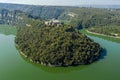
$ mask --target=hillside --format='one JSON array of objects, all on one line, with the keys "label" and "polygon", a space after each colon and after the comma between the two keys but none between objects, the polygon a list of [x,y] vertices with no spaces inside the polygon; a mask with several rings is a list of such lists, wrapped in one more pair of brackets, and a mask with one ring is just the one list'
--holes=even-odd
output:
[{"label": "hillside", "polygon": [[17,10],[18,10],[28,13],[31,17],[36,18],[50,19],[55,18],[56,19],[66,10],[63,8],[67,8],[66,7],[52,6],[44,6],[30,5],[15,4],[0,3],[0,9],[7,9],[12,11]]},{"label": "hillside", "polygon": [[97,26],[101,27],[102,26],[109,26],[111,25],[120,26],[120,9],[111,9],[107,8],[107,9],[102,8],[104,9],[96,8],[87,8],[81,7],[83,8],[78,7],[74,7],[58,6],[45,6],[33,5],[29,5],[13,4],[6,4],[0,3],[0,9],[7,9],[11,11],[18,10],[22,11],[23,12],[27,13],[28,17],[31,18],[38,19],[49,20],[55,18],[53,19],[57,19],[65,21],[69,21],[71,24],[73,26],[79,29],[84,28],[92,27]]},{"label": "hillside", "polygon": [[4,24],[13,25],[23,24],[24,22],[24,18],[22,17],[26,16],[24,12],[23,14],[23,12],[18,10],[10,11],[6,9],[0,9],[0,24]]},{"label": "hillside", "polygon": [[18,47],[22,53],[32,61],[36,63],[43,64],[41,65],[54,66],[71,66],[83,64],[89,64],[99,59],[100,54],[102,49],[98,43],[96,43],[92,40],[86,36],[82,34],[78,31],[73,28],[69,26],[62,25],[58,27],[54,26],[47,26],[42,22],[37,26],[27,27],[23,28],[19,28],[15,41]]},{"label": "hillside", "polygon": [[90,8],[76,8],[74,9],[73,9],[70,11],[74,13],[78,15],[76,16],[71,20],[71,25],[72,23],[75,27],[76,26],[84,28],[87,28],[97,26],[99,27],[104,26],[108,26],[113,25],[120,26],[120,21],[119,23],[120,19],[120,10],[118,9],[104,9]]}]

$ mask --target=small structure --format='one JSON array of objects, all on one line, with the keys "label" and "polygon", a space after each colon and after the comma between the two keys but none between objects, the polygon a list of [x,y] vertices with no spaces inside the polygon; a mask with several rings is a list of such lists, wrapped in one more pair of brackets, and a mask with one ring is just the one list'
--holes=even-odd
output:
[{"label": "small structure", "polygon": [[45,21],[45,24],[48,25],[53,25],[51,26],[55,25],[60,26],[61,24],[61,22],[59,20],[53,19],[49,21]]},{"label": "small structure", "polygon": [[112,36],[117,37],[118,37],[118,34],[115,34]]},{"label": "small structure", "polygon": [[26,24],[27,27],[31,27],[31,25],[30,24]]},{"label": "small structure", "polygon": [[75,17],[76,14],[71,12],[67,14],[71,17]]}]

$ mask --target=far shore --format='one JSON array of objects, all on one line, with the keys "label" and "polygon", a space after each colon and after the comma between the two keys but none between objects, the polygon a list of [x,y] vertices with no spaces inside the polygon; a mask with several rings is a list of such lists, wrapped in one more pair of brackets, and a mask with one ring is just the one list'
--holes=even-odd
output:
[{"label": "far shore", "polygon": [[113,38],[120,39],[120,37],[116,37],[103,34],[93,32],[86,30],[88,33],[99,35],[109,37]]},{"label": "far shore", "polygon": [[103,34],[92,32],[88,30],[84,29],[80,30],[81,33],[88,35],[99,37],[104,39],[109,40],[115,42],[120,43],[120,37],[116,37]]}]

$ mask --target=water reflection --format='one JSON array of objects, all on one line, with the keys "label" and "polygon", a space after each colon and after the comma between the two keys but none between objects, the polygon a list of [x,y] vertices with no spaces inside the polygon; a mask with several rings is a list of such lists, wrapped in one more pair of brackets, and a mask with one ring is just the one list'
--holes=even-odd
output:
[{"label": "water reflection", "polygon": [[20,55],[26,62],[31,64],[36,67],[41,69],[46,72],[55,73],[55,74],[58,73],[66,73],[74,71],[79,71],[90,66],[91,65],[84,65],[76,66],[62,67],[53,67],[45,66],[35,63],[32,62],[28,59],[22,55],[20,53]]},{"label": "water reflection", "polygon": [[104,48],[101,53],[99,61],[100,59],[104,59],[105,57],[106,55],[107,57],[107,50]]},{"label": "water reflection", "polygon": [[[30,60],[26,58],[22,55],[20,54],[21,57],[28,63],[32,64],[32,65],[41,69],[46,72],[55,73],[55,74],[58,73],[68,73],[74,71],[79,71],[90,66],[91,65],[93,64],[85,65],[74,66],[64,67],[53,67],[45,66],[35,63],[31,62]],[[100,54],[100,59],[98,59],[98,61],[102,59],[104,59],[104,58],[107,54],[107,53],[106,49],[103,49],[101,55]],[[97,62],[97,61],[96,60],[96,62]]]}]

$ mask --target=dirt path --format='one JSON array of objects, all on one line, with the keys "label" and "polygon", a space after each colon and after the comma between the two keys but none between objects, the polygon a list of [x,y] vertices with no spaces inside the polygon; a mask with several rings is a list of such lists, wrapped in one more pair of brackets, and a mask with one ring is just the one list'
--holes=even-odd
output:
[{"label": "dirt path", "polygon": [[120,37],[118,37],[110,36],[98,33],[87,31],[89,30],[85,30],[89,33],[99,35],[105,36],[113,38],[120,39]]}]

